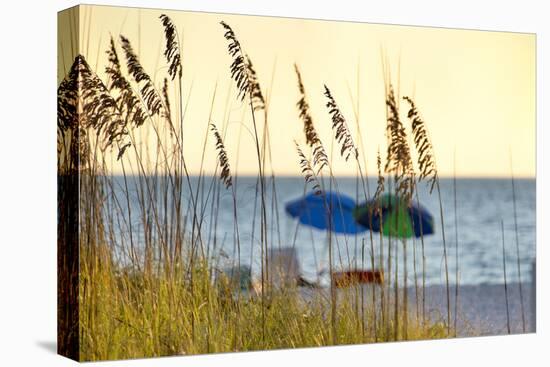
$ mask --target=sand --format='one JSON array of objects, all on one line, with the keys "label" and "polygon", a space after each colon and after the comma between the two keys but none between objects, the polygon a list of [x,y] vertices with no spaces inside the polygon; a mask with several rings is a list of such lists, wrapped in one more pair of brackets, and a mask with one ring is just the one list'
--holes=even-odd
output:
[{"label": "sand", "polygon": [[[457,327],[457,337],[499,335],[508,334],[507,310],[504,284],[481,284],[479,285],[463,285],[459,287]],[[510,330],[509,334],[528,333],[536,332],[534,290],[532,283],[526,282],[522,284],[525,330],[523,326],[521,300],[519,294],[519,283],[508,284],[508,310]],[[434,322],[440,320],[446,322],[447,312],[446,289],[444,285],[432,285],[426,287],[426,316]],[[410,317],[416,317],[417,301],[414,287],[410,287],[408,292]],[[314,296],[317,292],[321,292],[323,298],[328,299],[328,288],[322,288],[312,289],[302,288],[302,293],[305,299]],[[376,289],[379,295],[379,285],[366,285],[364,289],[364,302],[370,306],[372,298],[372,290]],[[451,323],[454,325],[455,287],[451,285],[450,301],[452,313]],[[418,304],[419,316],[421,316],[422,297],[420,287],[419,291]],[[338,289],[338,297],[343,296],[347,289]],[[347,296],[356,294],[353,288],[346,288],[351,291]],[[400,291],[400,301],[402,301],[403,291]]]},{"label": "sand", "polygon": [[[458,336],[492,335],[508,334],[508,328],[505,291],[503,284],[484,284],[480,285],[465,285],[459,287],[457,330]],[[519,283],[508,284],[508,309],[510,321],[510,334],[524,333],[521,308],[521,300],[519,294]],[[429,286],[426,290],[426,310],[433,319],[441,316],[446,317],[446,290],[444,286]],[[531,333],[536,331],[535,313],[534,290],[531,283],[522,283],[524,313],[525,323],[525,332]],[[455,289],[452,285],[451,290],[451,305],[454,310]],[[415,307],[414,289],[411,289],[411,307]]]}]

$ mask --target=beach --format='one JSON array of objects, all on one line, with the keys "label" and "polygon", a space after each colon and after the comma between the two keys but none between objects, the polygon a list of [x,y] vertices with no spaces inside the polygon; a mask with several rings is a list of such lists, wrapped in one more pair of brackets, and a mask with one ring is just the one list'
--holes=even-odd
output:
[{"label": "beach", "polygon": [[[502,335],[508,333],[507,327],[506,302],[504,284],[481,284],[477,285],[467,285],[459,287],[457,330],[457,336],[461,337],[476,336]],[[519,295],[519,283],[507,284],[508,292],[508,307],[510,319],[510,334],[523,333],[521,310],[521,299]],[[445,314],[446,308],[445,286],[432,285],[426,288],[426,305],[427,311],[433,319]],[[536,331],[532,291],[532,283],[522,283],[525,318],[525,333],[531,333]],[[410,304],[411,310],[415,304],[414,289],[410,289],[411,299]],[[454,285],[451,294],[451,304],[454,305]]]}]

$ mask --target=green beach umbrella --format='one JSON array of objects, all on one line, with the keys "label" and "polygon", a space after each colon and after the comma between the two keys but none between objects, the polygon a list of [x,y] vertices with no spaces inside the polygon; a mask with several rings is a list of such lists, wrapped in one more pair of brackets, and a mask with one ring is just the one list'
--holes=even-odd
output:
[{"label": "green beach umbrella", "polygon": [[[419,205],[412,204],[408,205],[404,199],[392,194],[384,194],[377,201],[371,200],[355,208],[354,215],[356,221],[366,227],[381,233],[386,236],[401,238],[419,237],[434,233],[434,221],[432,216],[426,209]],[[378,204],[378,210],[376,210]]]}]

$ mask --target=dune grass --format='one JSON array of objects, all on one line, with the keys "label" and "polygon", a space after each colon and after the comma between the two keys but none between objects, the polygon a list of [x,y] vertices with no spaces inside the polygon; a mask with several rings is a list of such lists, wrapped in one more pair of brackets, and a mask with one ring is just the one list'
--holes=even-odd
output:
[{"label": "dune grass", "polygon": [[[370,230],[361,241],[361,265],[385,268],[386,283],[366,288],[355,287],[339,290],[331,283],[328,289],[305,290],[294,283],[281,287],[271,283],[268,253],[277,236],[278,225],[275,174],[271,167],[271,146],[268,126],[269,106],[252,63],[231,27],[222,21],[223,32],[232,61],[228,72],[236,83],[238,100],[246,102],[252,125],[258,169],[255,204],[260,204],[252,219],[252,233],[257,220],[260,225],[259,241],[260,251],[251,261],[259,261],[261,272],[254,289],[242,290],[220,274],[221,240],[216,233],[219,210],[232,210],[235,228],[229,242],[233,244],[237,267],[242,265],[237,199],[238,172],[230,165],[224,141],[226,121],[220,127],[206,122],[204,129],[205,151],[210,136],[218,162],[216,169],[219,179],[204,176],[201,169],[197,185],[192,184],[182,146],[185,111],[189,96],[183,96],[181,54],[178,31],[168,16],[162,15],[161,22],[165,32],[167,73],[160,89],[141,65],[129,39],[122,35],[111,39],[106,66],[107,80],[101,81],[89,67],[83,54],[78,56],[58,91],[58,135],[59,177],[76,178],[79,184],[79,195],[59,200],[78,200],[79,263],[78,277],[78,336],[78,360],[98,360],[320,346],[448,337],[451,333],[448,275],[447,280],[447,320],[430,320],[424,309],[424,278],[416,293],[422,292],[422,311],[410,312],[408,298],[408,269],[399,280],[397,256],[402,255],[406,264],[407,240],[383,236]],[[391,190],[411,204],[419,182],[425,180],[440,190],[432,146],[412,99],[407,99],[415,147],[420,150],[419,175],[415,174],[407,135],[399,113],[399,99],[387,77],[388,144],[386,165],[378,155],[378,186],[374,197]],[[304,123],[307,151],[297,145],[297,170],[305,175],[304,192],[311,186],[322,195],[326,189],[338,189],[338,181],[332,172],[330,159],[314,126],[300,72],[296,66],[300,99],[297,104],[297,117]],[[345,118],[329,88],[325,85],[326,107],[333,124],[334,136],[329,140],[340,147],[341,156],[356,166],[363,199],[369,198],[365,156],[362,161]],[[332,232],[327,231],[329,273],[337,263]],[[122,185],[112,177],[109,168],[115,157],[123,172]],[[225,193],[233,197],[233,208],[220,208],[220,196]],[[155,143],[145,147],[137,142],[150,133]],[[68,221],[73,209],[60,210],[60,221]],[[71,247],[70,238],[61,234],[61,250]],[[372,236],[380,236],[381,249],[376,255]],[[209,232],[204,229],[206,221],[214,224]],[[422,270],[426,261],[422,245]],[[177,91],[173,96],[168,91],[172,86]],[[69,275],[77,270],[64,268]],[[74,180],[61,181],[74,185]],[[117,152],[113,158],[109,150]]]},{"label": "dune grass", "polygon": [[[271,292],[264,304],[260,297],[247,294],[240,297],[238,304],[232,289],[223,285],[213,286],[210,278],[207,264],[199,264],[195,270],[195,286],[192,292],[184,280],[187,273],[168,275],[155,275],[125,270],[115,270],[108,265],[93,273],[85,266],[81,272],[82,280],[80,321],[81,337],[81,355],[83,360],[96,360],[210,353],[272,349],[310,347],[332,345],[332,325],[328,316],[329,293],[320,292],[305,296],[293,287]],[[340,294],[336,317],[337,344],[352,344],[399,340],[404,340],[405,329],[398,335],[385,335],[379,331],[375,337],[373,325],[375,314],[372,308],[366,307],[363,314],[356,311],[353,299],[355,292]],[[446,337],[446,329],[443,323],[425,324],[408,322],[406,333],[408,340]],[[264,336],[262,322],[267,332]]]}]

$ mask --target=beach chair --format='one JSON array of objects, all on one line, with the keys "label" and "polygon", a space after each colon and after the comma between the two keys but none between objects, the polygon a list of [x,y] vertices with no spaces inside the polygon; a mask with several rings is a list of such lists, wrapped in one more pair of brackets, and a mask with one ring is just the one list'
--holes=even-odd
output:
[{"label": "beach chair", "polygon": [[218,284],[222,283],[234,290],[240,289],[243,290],[249,290],[251,287],[251,267],[247,265],[241,265],[240,268],[236,266],[226,268],[220,271],[216,275],[216,280]]},{"label": "beach chair", "polygon": [[278,287],[293,286],[316,288],[317,284],[309,281],[302,276],[301,269],[298,259],[297,250],[293,247],[286,247],[282,248],[272,248],[269,252],[267,273],[269,284]]},{"label": "beach chair", "polygon": [[334,285],[338,288],[343,288],[352,286],[360,284],[382,284],[384,281],[384,276],[382,271],[377,269],[369,270],[359,270],[355,269],[353,270],[341,271],[332,273],[331,279]]}]

